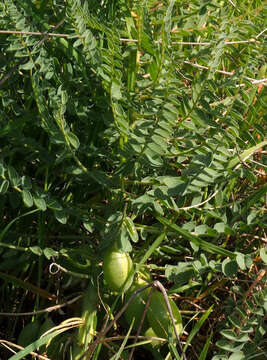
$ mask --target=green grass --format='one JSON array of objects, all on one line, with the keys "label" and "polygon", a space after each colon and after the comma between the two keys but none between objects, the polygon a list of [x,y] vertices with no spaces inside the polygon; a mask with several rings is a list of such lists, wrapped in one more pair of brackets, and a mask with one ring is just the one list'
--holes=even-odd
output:
[{"label": "green grass", "polygon": [[[266,4],[261,1],[151,1],[97,1],[27,1],[3,0],[0,5],[0,294],[0,359],[21,359],[31,352],[46,354],[48,358],[76,360],[88,351],[92,359],[187,359],[260,359],[266,357],[266,186],[266,31]],[[170,334],[160,347],[153,347],[141,328],[139,337],[120,314],[125,304],[124,297],[110,291],[102,276],[102,262],[105,251],[115,245],[121,250],[129,252],[135,264],[136,277],[140,271],[147,273],[152,281],[160,281],[182,313],[183,329],[179,345]],[[90,291],[97,295],[96,301],[87,306],[86,299],[94,298]]]}]

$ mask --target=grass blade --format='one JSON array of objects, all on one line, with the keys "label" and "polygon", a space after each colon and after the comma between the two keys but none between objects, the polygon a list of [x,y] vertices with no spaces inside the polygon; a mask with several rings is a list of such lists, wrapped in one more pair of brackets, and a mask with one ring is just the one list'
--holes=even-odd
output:
[{"label": "grass blade", "polygon": [[142,266],[152,254],[155,250],[161,243],[164,239],[165,237],[165,233],[161,233],[163,234],[160,234],[149,248],[141,260],[137,265],[136,268],[136,272],[138,272]]},{"label": "grass blade", "polygon": [[181,228],[177,225],[172,223],[168,220],[160,216],[155,217],[164,225],[174,230],[188,240],[193,243],[202,248],[202,249],[214,254],[220,255],[232,258],[232,259],[236,257],[236,254],[228,250],[222,248],[218,246],[201,239],[198,236],[190,234],[187,230]]},{"label": "grass blade", "polygon": [[199,357],[199,360],[205,360],[207,355],[208,350],[210,345],[213,334],[211,333],[208,337],[203,348]]},{"label": "grass blade", "polygon": [[192,340],[198,332],[201,327],[208,317],[212,311],[213,309],[213,304],[201,317],[195,325],[191,331],[188,337],[185,345],[183,351],[184,349],[184,353],[185,352],[187,348],[190,344]]},{"label": "grass blade", "polygon": [[258,150],[263,147],[267,145],[267,140],[265,140],[254,146],[244,151],[243,152],[243,153],[237,156],[230,161],[227,168],[230,169],[231,169],[237,165],[237,164],[243,160],[244,160],[252,155]]}]

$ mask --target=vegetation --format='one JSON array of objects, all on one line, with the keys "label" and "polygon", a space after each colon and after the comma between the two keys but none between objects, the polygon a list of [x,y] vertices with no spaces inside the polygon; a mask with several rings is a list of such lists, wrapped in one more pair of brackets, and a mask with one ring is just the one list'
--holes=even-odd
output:
[{"label": "vegetation", "polygon": [[[160,1],[154,0],[64,0],[3,0],[0,4],[0,282],[1,289],[0,359],[18,360],[23,358],[58,359],[180,359],[187,360],[266,359],[267,304],[266,197],[266,102],[266,3],[259,0],[179,0]],[[104,255],[115,248],[119,254],[124,254],[121,283],[116,285],[116,266],[108,266],[108,274],[102,275]],[[156,326],[150,323],[151,307],[163,306],[164,337],[158,339]],[[134,276],[134,283],[124,295],[124,282]],[[173,309],[172,320],[164,315],[168,308]],[[171,325],[178,322],[178,339]],[[160,302],[152,301],[159,289]],[[141,319],[140,306],[148,315]],[[133,322],[135,313],[139,324]]]}]

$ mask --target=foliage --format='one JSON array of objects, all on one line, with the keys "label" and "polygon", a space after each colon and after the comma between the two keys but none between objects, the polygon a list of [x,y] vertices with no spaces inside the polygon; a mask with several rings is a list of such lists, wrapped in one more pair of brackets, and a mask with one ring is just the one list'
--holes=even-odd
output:
[{"label": "foliage", "polygon": [[[110,291],[101,275],[103,253],[115,244],[122,251],[131,253],[137,271],[148,268],[154,280],[160,279],[181,310],[184,328],[180,343],[188,359],[260,359],[266,356],[266,274],[266,166],[266,79],[265,39],[266,7],[262,1],[214,1],[204,0],[159,2],[154,0],[111,1],[53,0],[3,0],[0,4],[0,113],[0,266],[2,315],[0,319],[1,338],[17,344],[19,336],[28,323],[38,324],[38,330],[50,317],[60,327],[41,338],[36,329],[28,335],[32,342],[14,360],[44,345],[48,357],[73,359],[80,355],[76,340],[85,318],[74,303],[67,304],[64,311],[43,312],[13,318],[7,325],[4,313],[30,313],[70,300],[83,293],[89,284],[100,297],[97,313],[89,314],[90,342],[105,322],[104,312],[112,318],[122,306],[121,298]],[[127,342],[134,331],[121,320],[116,333],[125,336],[121,346],[115,341],[98,345],[93,359],[115,358],[128,358]],[[170,339],[159,349],[145,348],[157,359],[182,358],[181,349]],[[11,353],[1,346],[6,359]]]}]

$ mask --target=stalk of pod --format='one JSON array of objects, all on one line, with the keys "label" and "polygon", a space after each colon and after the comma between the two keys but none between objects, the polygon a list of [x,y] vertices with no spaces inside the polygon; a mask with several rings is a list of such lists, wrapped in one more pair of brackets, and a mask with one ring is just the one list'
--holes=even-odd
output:
[{"label": "stalk of pod", "polygon": [[[143,325],[146,330],[149,330],[147,336],[154,336],[166,339],[168,336],[170,330],[173,337],[175,336],[173,327],[165,300],[163,295],[160,291],[155,290],[152,295],[145,320]],[[137,329],[144,311],[146,302],[148,297],[149,289],[145,289],[143,293],[138,295],[128,307],[125,312],[125,319],[129,325],[134,317],[135,319],[133,328]],[[168,297],[168,299],[172,312],[176,329],[179,336],[182,332],[183,328],[182,324],[182,320],[180,312],[177,306],[173,300]],[[133,287],[130,289],[135,291],[139,287]],[[132,292],[126,296],[126,300],[131,296]],[[156,335],[150,335],[154,333]]]}]

